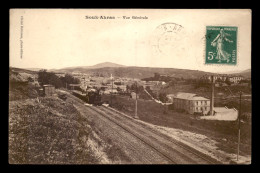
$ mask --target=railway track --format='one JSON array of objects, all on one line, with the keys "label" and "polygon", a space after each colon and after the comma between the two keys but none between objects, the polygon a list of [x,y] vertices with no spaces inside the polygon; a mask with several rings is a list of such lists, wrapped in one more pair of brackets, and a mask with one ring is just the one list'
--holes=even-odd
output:
[{"label": "railway track", "polygon": [[[183,143],[168,136],[157,131],[150,127],[146,126],[145,128],[154,133],[158,135],[166,140],[167,140],[179,146],[187,151],[208,162],[211,164],[224,164],[219,161],[203,153],[202,153],[195,149]],[[106,108],[108,111],[123,115],[124,117],[133,121],[134,118],[127,116],[122,113],[118,111],[113,110],[110,108]],[[145,125],[141,122],[137,121],[134,122],[142,126],[144,126]],[[105,108],[104,106],[103,108]]]},{"label": "railway track", "polygon": [[[146,163],[150,164],[154,163],[154,160],[150,157],[152,156],[147,156],[143,153],[143,150],[141,150],[140,146],[135,145],[130,142],[129,143],[129,138],[127,141],[126,137],[122,131],[122,127],[117,125],[118,126],[113,125],[116,124],[112,121],[106,118],[104,119],[98,119],[101,121],[109,127],[111,128],[113,132],[111,133],[115,133],[112,135],[116,135],[116,137],[120,138],[120,141],[125,144],[127,144],[127,149],[135,151],[135,157],[140,158],[140,157],[142,158],[142,162],[140,162],[140,160],[134,158],[130,158],[134,160],[134,163]],[[100,113],[92,109],[88,110],[88,111],[94,115],[96,115],[104,117],[105,116],[100,115]],[[168,160],[160,163],[173,163],[171,160],[167,159]],[[130,133],[135,139],[136,137],[136,136]],[[130,134],[128,133],[130,132],[126,131],[124,132]],[[119,127],[120,127],[120,129],[116,128]],[[138,137],[137,140],[140,140]],[[132,141],[133,143],[135,142],[133,141]],[[156,149],[155,151],[157,152]],[[165,156],[160,156],[163,157]]]},{"label": "railway track", "polygon": [[132,135],[136,138],[140,140],[155,151],[161,155],[171,163],[176,164],[195,164],[193,163],[202,164],[219,164],[221,163],[199,152],[198,151],[187,146],[166,136],[151,128],[146,127],[141,123],[137,121],[133,121],[132,118],[120,115],[120,113],[105,107],[101,106],[102,107],[87,107],[100,115],[101,115],[123,129],[127,132]]}]

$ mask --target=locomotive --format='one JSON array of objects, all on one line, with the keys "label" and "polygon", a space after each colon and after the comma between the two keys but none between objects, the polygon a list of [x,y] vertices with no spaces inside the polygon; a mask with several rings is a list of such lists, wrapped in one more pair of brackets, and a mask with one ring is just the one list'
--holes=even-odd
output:
[{"label": "locomotive", "polygon": [[72,91],[73,95],[74,95],[84,101],[89,104],[98,105],[100,106],[101,104],[102,106],[101,97],[100,93],[96,90],[92,90],[88,91],[85,93],[79,92],[81,91],[74,90]]}]

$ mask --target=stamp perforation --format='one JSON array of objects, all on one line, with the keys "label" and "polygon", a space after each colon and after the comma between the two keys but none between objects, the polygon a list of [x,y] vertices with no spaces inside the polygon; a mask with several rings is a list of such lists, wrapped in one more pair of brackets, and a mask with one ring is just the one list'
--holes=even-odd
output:
[{"label": "stamp perforation", "polygon": [[[228,26],[225,24],[220,24],[216,25],[205,25],[204,28],[204,32],[203,30],[204,35],[203,40],[204,38],[203,45],[203,58],[204,56],[203,65],[209,66],[207,65],[214,66],[238,66],[239,64],[239,54],[240,54],[239,50],[240,46],[239,42],[240,42],[239,38],[238,34],[239,36],[239,27],[240,29],[239,25],[234,26],[228,25]],[[207,59],[206,55],[207,49],[206,51],[207,41],[207,27],[224,27],[222,28],[226,27],[231,28],[233,27],[236,28],[236,36],[235,34],[236,40],[236,62],[235,64],[229,63],[207,63]]]}]

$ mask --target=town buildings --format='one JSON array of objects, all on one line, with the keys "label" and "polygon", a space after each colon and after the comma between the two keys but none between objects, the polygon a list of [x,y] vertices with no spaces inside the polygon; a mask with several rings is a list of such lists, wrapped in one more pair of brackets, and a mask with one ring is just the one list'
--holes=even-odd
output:
[{"label": "town buildings", "polygon": [[[229,81],[232,83],[236,84],[240,82],[242,80],[244,80],[244,77],[240,75],[230,75],[224,74],[221,74],[217,75],[212,76],[214,77],[214,81],[219,82],[224,82],[228,80]],[[205,75],[200,78],[201,79],[205,80],[210,81],[212,80],[211,75]]]}]

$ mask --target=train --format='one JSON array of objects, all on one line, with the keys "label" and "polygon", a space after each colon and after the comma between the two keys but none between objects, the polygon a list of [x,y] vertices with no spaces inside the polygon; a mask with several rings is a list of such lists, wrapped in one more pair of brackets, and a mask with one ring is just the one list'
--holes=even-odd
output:
[{"label": "train", "polygon": [[80,91],[74,90],[73,89],[72,94],[75,96],[79,98],[85,102],[89,104],[98,105],[98,106],[102,105],[101,99],[101,95],[98,91],[94,90],[96,91],[91,90],[93,91],[88,91],[85,93],[84,93]]}]

